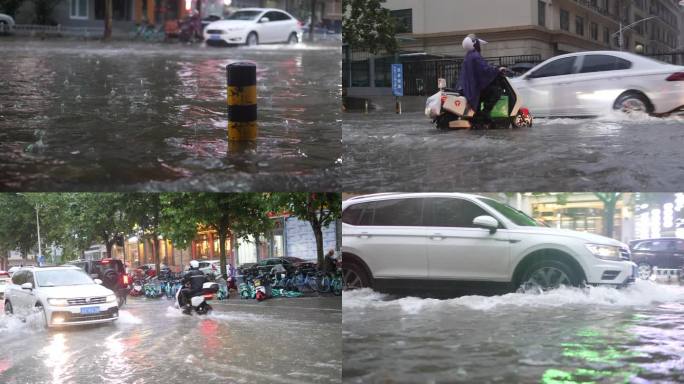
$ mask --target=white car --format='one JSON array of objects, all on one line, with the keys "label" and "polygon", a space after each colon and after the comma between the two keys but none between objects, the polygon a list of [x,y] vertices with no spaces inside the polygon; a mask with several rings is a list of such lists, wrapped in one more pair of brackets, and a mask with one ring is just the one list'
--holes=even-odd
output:
[{"label": "white car", "polygon": [[473,293],[500,293],[513,291],[522,286],[538,289],[549,289],[564,285],[599,284],[622,286],[633,283],[636,275],[636,265],[631,260],[628,246],[616,240],[593,234],[545,227],[520,211],[493,199],[476,195],[453,193],[411,193],[407,194],[380,194],[356,197],[344,201],[342,217],[342,242],[344,281],[347,288],[371,287],[380,291],[432,296],[454,296]]},{"label": "white car", "polygon": [[653,114],[666,114],[684,108],[684,67],[667,64],[650,58],[628,52],[610,51],[587,51],[556,56],[543,62],[521,76],[510,80],[520,96],[523,104],[535,117],[548,116],[598,116],[607,114],[612,110],[641,111]]},{"label": "white car", "polygon": [[0,14],[0,34],[8,34],[12,33],[14,29],[15,23],[14,19],[9,15],[1,13]]},{"label": "white car", "polygon": [[107,322],[118,320],[118,312],[117,299],[114,292],[104,287],[98,279],[94,280],[81,269],[74,266],[62,266],[60,267],[25,267],[15,273],[12,277],[11,283],[6,288],[4,302],[5,313],[9,315],[15,315],[21,318],[25,318],[36,312],[42,313],[45,323],[49,327]]},{"label": "white car", "polygon": [[294,44],[300,41],[302,34],[302,23],[285,11],[265,8],[245,8],[235,12],[225,19],[209,23],[204,30],[204,39],[208,45],[236,45],[240,44],[253,45],[268,43],[283,43]]}]

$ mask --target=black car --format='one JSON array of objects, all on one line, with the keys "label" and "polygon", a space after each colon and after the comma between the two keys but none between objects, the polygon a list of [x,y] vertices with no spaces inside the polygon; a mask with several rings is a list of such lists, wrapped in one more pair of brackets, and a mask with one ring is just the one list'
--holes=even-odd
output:
[{"label": "black car", "polygon": [[633,261],[638,265],[639,277],[643,279],[648,279],[651,275],[654,267],[666,269],[681,269],[684,265],[684,239],[678,238],[655,238],[636,240],[630,242],[630,248]]},{"label": "black car", "polygon": [[124,265],[122,261],[117,259],[106,258],[99,260],[82,260],[70,262],[68,264],[77,266],[81,268],[93,278],[100,279],[105,287],[115,292],[118,302],[119,307],[122,307],[126,300],[127,295],[130,289],[129,276],[126,274]]}]

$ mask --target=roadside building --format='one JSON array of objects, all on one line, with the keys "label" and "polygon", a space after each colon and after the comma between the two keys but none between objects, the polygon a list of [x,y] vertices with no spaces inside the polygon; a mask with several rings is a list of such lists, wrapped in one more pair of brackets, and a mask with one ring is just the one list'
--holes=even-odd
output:
[{"label": "roadside building", "polygon": [[[269,257],[292,256],[314,261],[318,258],[314,234],[309,223],[287,215],[273,216],[274,228],[269,236],[256,239],[250,236],[247,240],[232,237],[227,239],[225,246],[228,262],[238,266],[247,263],[253,263]],[[159,246],[160,262],[169,266],[178,271],[192,259],[203,260],[211,260],[220,258],[220,245],[218,235],[213,229],[200,228],[190,246],[184,249],[177,248],[168,239],[160,239]],[[133,237],[126,242],[125,250],[120,247],[114,247],[112,253],[117,258],[121,258],[132,265],[137,266],[154,262],[152,241]],[[323,242],[324,250],[333,249],[339,249],[340,222],[336,222],[323,229]]]},{"label": "roadside building", "polygon": [[[390,95],[390,63],[399,62],[410,64],[404,71],[404,89],[411,95],[425,95],[421,90],[433,91],[436,74],[444,68],[458,69],[458,65],[445,66],[437,60],[459,60],[465,54],[461,45],[464,37],[470,33],[475,33],[489,43],[483,49],[483,55],[494,63],[509,66],[516,63],[535,64],[559,54],[590,50],[622,50],[652,55],[659,59],[674,63],[684,64],[684,55],[672,54],[684,44],[682,15],[684,7],[679,5],[677,0],[465,0],[458,1],[446,0],[417,1],[413,0],[388,0],[384,5],[395,19],[400,52],[395,56],[384,54],[374,55],[345,47],[343,84],[349,96]],[[416,61],[428,62],[424,65],[415,65]]]}]

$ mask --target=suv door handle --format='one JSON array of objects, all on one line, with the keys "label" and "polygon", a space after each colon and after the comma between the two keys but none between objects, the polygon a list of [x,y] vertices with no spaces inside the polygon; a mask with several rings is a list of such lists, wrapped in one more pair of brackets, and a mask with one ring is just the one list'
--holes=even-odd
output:
[{"label": "suv door handle", "polygon": [[435,233],[430,236],[430,239],[438,241],[442,240],[445,238],[439,233]]},{"label": "suv door handle", "polygon": [[367,232],[363,232],[359,235],[358,236],[359,238],[366,239],[370,237],[368,233]]}]

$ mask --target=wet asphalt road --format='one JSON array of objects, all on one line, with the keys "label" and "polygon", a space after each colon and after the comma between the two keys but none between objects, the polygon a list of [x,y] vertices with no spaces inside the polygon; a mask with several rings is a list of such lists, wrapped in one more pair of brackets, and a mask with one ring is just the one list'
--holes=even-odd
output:
[{"label": "wet asphalt road", "polygon": [[590,119],[536,119],[532,128],[495,130],[457,130],[441,131],[434,128],[421,112],[409,112],[399,116],[386,110],[367,114],[345,113],[343,117],[343,135],[344,147],[342,183],[345,191],[366,192],[397,191],[516,191],[521,190],[542,191],[655,191],[678,190],[684,179],[684,164],[682,160],[682,144],[684,140],[684,116],[675,116],[663,119],[645,116],[631,118],[619,115]]},{"label": "wet asphalt road", "polygon": [[20,383],[172,383],[340,383],[342,361],[341,352],[341,297],[305,297],[305,298],[271,299],[260,303],[253,300],[232,299],[221,302],[213,301],[215,312],[206,317],[182,315],[167,299],[130,298],[122,310],[120,320],[111,324],[46,331],[33,318],[26,322],[0,315],[0,382],[9,384]]},{"label": "wet asphalt road", "polygon": [[343,382],[348,383],[669,383],[684,383],[684,287],[660,285],[641,281],[636,286],[621,290],[610,288],[593,288],[588,291],[566,288],[540,295],[516,293],[493,297],[469,296],[447,300],[390,297],[366,289],[343,293]]},{"label": "wet asphalt road", "polygon": [[[0,62],[0,189],[25,191],[36,190],[133,190],[137,191],[180,190],[266,191],[281,190],[335,190],[337,186],[336,169],[341,160],[341,137],[340,130],[341,54],[338,44],[285,46],[267,45],[254,48],[215,48],[196,45],[85,41],[54,39],[42,41],[25,38],[2,37],[0,41],[3,58]],[[257,62],[258,115],[260,134],[256,145],[229,145],[227,140],[226,65],[237,60]]]}]

